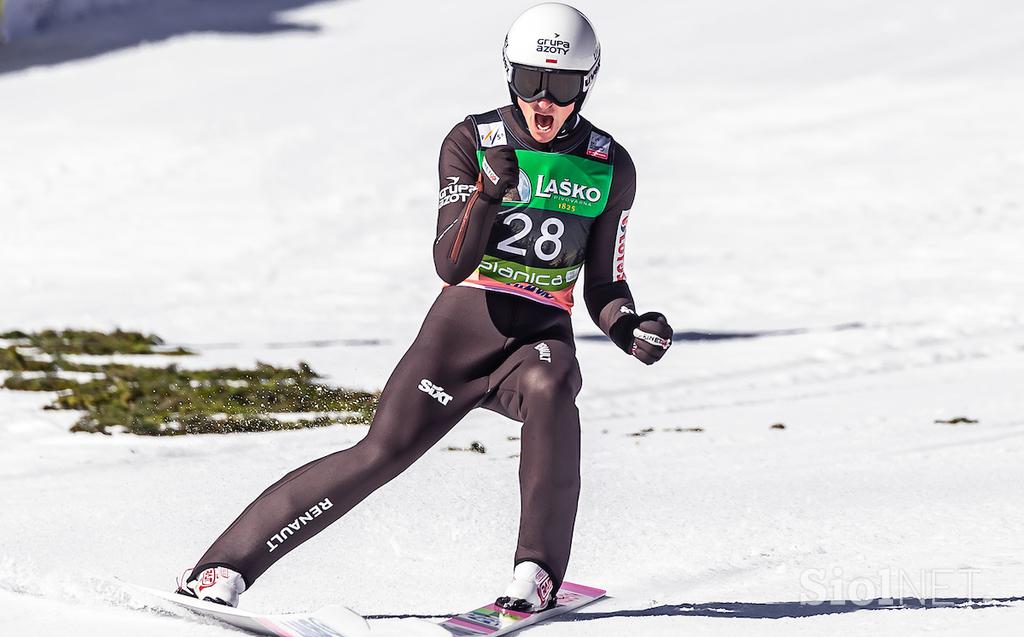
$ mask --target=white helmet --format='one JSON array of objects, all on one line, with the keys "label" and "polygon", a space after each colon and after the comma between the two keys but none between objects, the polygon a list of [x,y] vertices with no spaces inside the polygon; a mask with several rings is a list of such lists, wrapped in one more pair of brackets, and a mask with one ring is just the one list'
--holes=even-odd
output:
[{"label": "white helmet", "polygon": [[[600,43],[591,23],[580,11],[566,4],[551,2],[537,5],[524,12],[513,22],[506,36],[503,53],[507,81],[514,99],[516,95],[528,102],[546,96],[563,105],[575,102],[577,111],[581,108],[589,94],[600,66]],[[516,69],[539,71],[544,75],[532,74],[536,78],[544,78],[528,96],[514,87]],[[561,81],[559,87],[547,80],[560,72],[578,78],[578,94],[569,100],[570,85]]]}]

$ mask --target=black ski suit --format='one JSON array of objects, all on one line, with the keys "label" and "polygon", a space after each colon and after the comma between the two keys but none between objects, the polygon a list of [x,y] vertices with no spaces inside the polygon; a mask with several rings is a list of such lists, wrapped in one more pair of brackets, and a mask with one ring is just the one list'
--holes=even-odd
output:
[{"label": "black ski suit", "polygon": [[[520,470],[521,518],[515,561],[531,560],[543,564],[560,586],[568,564],[579,491],[580,425],[575,400],[582,384],[570,319],[572,285],[565,281],[585,267],[585,300],[593,320],[609,335],[616,320],[632,312],[633,303],[622,267],[626,219],[635,194],[635,173],[630,156],[607,135],[582,118],[547,146],[533,141],[520,115],[510,106],[469,118],[454,127],[442,144],[439,165],[439,213],[433,258],[439,275],[447,283],[431,308],[415,340],[388,380],[366,437],[353,447],[319,458],[287,474],[250,504],[199,560],[192,577],[217,564],[240,572],[248,587],[278,559],[328,526],[381,486],[397,476],[436,443],[473,408],[485,407],[522,422]],[[523,213],[510,223],[510,211],[525,210],[508,202],[491,203],[478,196],[479,160],[484,147],[500,143],[513,146],[525,161],[569,161],[587,168],[597,184],[604,175],[611,180],[607,192],[587,191],[582,183],[566,196],[543,193],[544,175],[526,175],[522,195],[546,207],[533,222]],[[562,205],[586,207],[597,196],[602,210],[587,217],[551,211],[557,198]],[[482,273],[484,262],[497,263],[488,274]],[[544,267],[529,268],[540,256]],[[612,340],[628,351],[622,337]]]}]

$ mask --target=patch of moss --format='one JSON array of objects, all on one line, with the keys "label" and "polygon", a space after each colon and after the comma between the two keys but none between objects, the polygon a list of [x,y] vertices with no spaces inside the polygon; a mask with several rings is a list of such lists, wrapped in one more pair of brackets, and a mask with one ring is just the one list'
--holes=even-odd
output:
[{"label": "patch of moss", "polygon": [[76,381],[50,374],[41,377],[27,378],[18,373],[16,373],[4,380],[3,387],[10,390],[29,391],[61,391],[70,389],[78,385]]},{"label": "patch of moss", "polygon": [[47,330],[31,333],[16,331],[0,336],[4,338],[16,338],[20,340],[26,340],[33,346],[52,355],[84,354],[89,355],[138,354],[188,355],[193,353],[183,348],[154,349],[164,345],[164,341],[155,335],[117,329],[110,333],[88,330]]},{"label": "patch of moss", "polygon": [[24,371],[45,372],[57,371],[57,365],[52,361],[42,361],[19,352],[17,347],[13,346],[9,346],[4,348],[0,348],[0,370],[4,370],[18,372]]},{"label": "patch of moss", "polygon": [[[320,377],[304,363],[295,368],[282,368],[261,364],[254,369],[225,368],[210,370],[182,370],[175,366],[152,368],[123,365],[108,365],[104,378],[77,384],[61,394],[49,408],[86,411],[85,415],[73,426],[75,431],[106,432],[119,425],[132,432],[156,435],[242,431],[262,431],[341,423],[367,423],[372,417],[377,398],[375,394],[328,386],[315,381]],[[315,420],[282,421],[265,415],[269,413],[305,413],[310,412],[347,412],[346,416],[330,416]]]},{"label": "patch of moss", "polygon": [[948,419],[936,419],[934,422],[937,424],[948,424],[952,425],[965,424],[978,424],[979,420],[970,418],[968,417],[961,416]]},{"label": "patch of moss", "polygon": [[[254,432],[281,431],[341,424],[358,424],[363,422],[359,419],[342,419],[326,416],[319,416],[308,419],[284,420],[260,414],[241,415],[222,418],[199,414],[192,414],[175,421],[161,421],[154,419],[144,419],[135,421],[129,426],[118,423],[131,433],[147,435],[219,434],[238,432]],[[98,432],[94,423],[82,418],[72,426],[71,431],[78,432]],[[108,426],[101,432],[110,433],[112,428]]]},{"label": "patch of moss", "polygon": [[473,441],[469,447],[461,447],[451,446],[447,447],[447,451],[459,451],[486,454],[487,450],[485,446],[478,441]]},{"label": "patch of moss", "polygon": [[[63,356],[73,354],[154,354],[163,341],[152,335],[118,331],[111,334],[72,330],[31,333],[9,332],[2,336],[24,338],[50,359],[35,357],[13,346],[0,349],[0,368],[15,372],[3,382],[3,388],[27,391],[57,391],[59,396],[46,409],[84,411],[71,430],[106,433],[122,431],[146,435],[170,435],[285,430],[345,423],[369,423],[377,406],[378,394],[330,386],[321,382],[321,377],[304,362],[291,369],[259,363],[255,368],[223,368],[185,371],[177,366],[151,367],[112,363],[85,364],[68,362]],[[89,372],[100,377],[82,382],[62,376],[61,372]],[[321,415],[291,419],[272,416],[285,413]],[[21,372],[45,372],[41,375],[26,376]]]}]

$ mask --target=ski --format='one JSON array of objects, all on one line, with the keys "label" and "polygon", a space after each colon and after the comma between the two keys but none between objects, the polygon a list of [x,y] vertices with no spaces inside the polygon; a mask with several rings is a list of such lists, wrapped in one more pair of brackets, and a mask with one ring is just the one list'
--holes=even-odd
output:
[{"label": "ski", "polygon": [[125,583],[129,589],[149,597],[157,598],[170,605],[190,611],[200,616],[214,619],[253,634],[275,637],[364,637],[371,631],[364,618],[348,608],[338,605],[328,606],[311,613],[267,614],[254,613],[218,604],[202,601],[176,593]]},{"label": "ski", "polygon": [[603,597],[607,591],[564,581],[558,593],[556,605],[548,610],[533,613],[513,611],[491,604],[454,616],[438,625],[450,635],[461,637],[484,635],[495,637],[506,635],[550,620],[555,617],[575,611]]},{"label": "ski", "polygon": [[491,637],[501,637],[575,611],[604,597],[607,591],[565,581],[560,588],[555,606],[547,610],[534,613],[514,611],[502,608],[492,603],[451,617],[439,624],[427,621],[410,620],[401,626],[396,627],[370,626],[362,616],[343,606],[337,605],[328,606],[314,612],[279,614],[261,614],[199,600],[172,592],[122,582],[131,592],[161,601],[157,607],[164,608],[170,606],[230,625],[252,634],[276,637],[388,637],[393,635],[431,637],[470,637],[484,635]]}]

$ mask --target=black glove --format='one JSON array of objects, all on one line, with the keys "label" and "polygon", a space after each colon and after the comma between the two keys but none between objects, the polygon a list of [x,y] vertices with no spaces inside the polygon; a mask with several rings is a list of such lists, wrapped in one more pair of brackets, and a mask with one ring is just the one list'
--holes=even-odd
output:
[{"label": "black glove", "polygon": [[670,346],[673,332],[664,315],[657,312],[648,312],[638,316],[624,305],[621,310],[624,314],[610,327],[610,336],[615,344],[647,365],[651,365],[661,359]]},{"label": "black glove", "polygon": [[519,166],[517,157],[514,150],[508,145],[489,147],[484,152],[480,177],[481,188],[480,197],[491,203],[497,203],[502,201],[509,189],[517,190],[519,181]]}]

